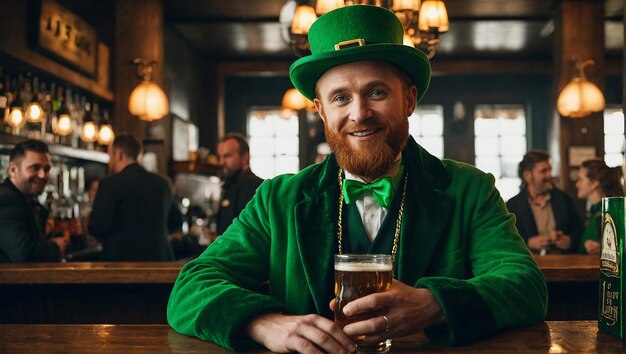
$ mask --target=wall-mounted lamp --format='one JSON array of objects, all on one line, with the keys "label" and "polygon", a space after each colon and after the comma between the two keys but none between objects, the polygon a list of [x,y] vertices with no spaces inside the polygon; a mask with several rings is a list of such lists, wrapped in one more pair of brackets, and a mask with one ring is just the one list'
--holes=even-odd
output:
[{"label": "wall-mounted lamp", "polygon": [[161,88],[152,81],[153,66],[157,64],[156,60],[147,63],[142,59],[136,58],[132,63],[137,65],[138,69],[138,74],[143,80],[132,92],[129,99],[129,110],[131,114],[137,116],[140,120],[151,121],[161,119],[169,113],[169,102],[167,97]]},{"label": "wall-mounted lamp", "polygon": [[87,143],[92,143],[96,141],[98,137],[98,128],[93,116],[89,103],[87,103],[86,110],[85,114],[83,118],[83,123],[80,136],[81,140]]},{"label": "wall-mounted lamp", "polygon": [[295,112],[305,109],[309,112],[314,112],[315,110],[314,104],[300,93],[296,88],[292,88],[287,90],[283,96],[281,106],[281,117],[287,118],[297,113]]},{"label": "wall-mounted lamp", "polygon": [[557,111],[563,116],[573,118],[580,118],[588,116],[593,112],[598,112],[603,110],[605,106],[605,99],[603,94],[599,87],[587,80],[584,71],[585,67],[596,63],[592,60],[587,60],[583,62],[577,57],[573,59],[577,72],[572,79],[563,89],[559,95],[557,102]]},{"label": "wall-mounted lamp", "polygon": [[115,137],[112,127],[109,121],[108,112],[105,110],[102,121],[101,119],[97,140],[99,145],[109,145],[114,141]]}]

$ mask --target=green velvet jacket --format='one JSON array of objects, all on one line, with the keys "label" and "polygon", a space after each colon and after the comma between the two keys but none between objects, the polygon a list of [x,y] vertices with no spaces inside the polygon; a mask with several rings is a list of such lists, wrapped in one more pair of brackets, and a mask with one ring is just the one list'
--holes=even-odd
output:
[{"label": "green velvet jacket", "polygon": [[[339,188],[337,180],[338,168],[335,158],[331,156],[324,162],[307,168],[295,175],[282,175],[263,183],[252,200],[228,230],[199,257],[184,266],[175,284],[168,303],[168,322],[176,331],[210,341],[232,350],[248,349],[255,345],[245,335],[243,327],[253,316],[269,312],[296,314],[316,313],[332,319],[329,303],[333,297],[333,256],[337,251],[337,225]],[[427,328],[425,332],[433,341],[448,344],[463,344],[485,336],[499,329],[530,324],[544,319],[547,306],[547,292],[544,278],[515,227],[514,216],[508,212],[494,184],[494,178],[469,165],[447,160],[442,161],[429,154],[411,138],[403,154],[403,162],[409,177],[395,276],[404,283],[430,289],[439,301],[446,316],[446,324]]]}]

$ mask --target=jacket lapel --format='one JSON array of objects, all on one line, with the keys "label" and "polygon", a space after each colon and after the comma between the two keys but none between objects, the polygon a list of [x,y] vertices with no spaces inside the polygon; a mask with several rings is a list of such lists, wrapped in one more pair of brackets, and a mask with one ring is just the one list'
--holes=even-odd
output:
[{"label": "jacket lapel", "polygon": [[450,224],[449,220],[452,214],[453,202],[452,198],[443,192],[452,179],[440,160],[430,155],[411,138],[404,151],[405,163],[409,177],[397,260],[397,278],[407,284],[413,284],[420,278],[427,274],[428,268],[439,244],[446,236]]},{"label": "jacket lapel", "polygon": [[306,278],[317,312],[325,317],[332,318],[332,314],[328,305],[334,294],[334,273],[333,269],[334,255],[337,251],[337,243],[336,239],[337,229],[339,190],[337,179],[338,168],[335,159],[331,156],[319,168],[323,169],[319,179],[312,178],[307,185],[303,186],[304,200],[295,206],[295,226],[299,252],[301,257]]}]

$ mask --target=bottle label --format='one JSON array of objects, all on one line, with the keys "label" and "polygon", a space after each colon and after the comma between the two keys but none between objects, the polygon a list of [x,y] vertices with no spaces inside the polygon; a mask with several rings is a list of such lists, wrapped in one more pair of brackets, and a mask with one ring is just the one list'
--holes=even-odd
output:
[{"label": "bottle label", "polygon": [[602,211],[603,215],[602,230],[600,237],[601,247],[600,257],[599,296],[599,312],[598,323],[599,329],[620,338],[624,338],[624,331],[626,323],[622,315],[623,309],[623,286],[622,261],[625,236],[625,199],[622,197],[602,198]]}]

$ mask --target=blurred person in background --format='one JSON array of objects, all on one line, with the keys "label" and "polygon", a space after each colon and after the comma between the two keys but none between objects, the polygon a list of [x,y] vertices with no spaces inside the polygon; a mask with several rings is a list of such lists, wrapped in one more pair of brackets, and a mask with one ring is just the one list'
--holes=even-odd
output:
[{"label": "blurred person in background", "polygon": [[37,201],[37,196],[41,194],[49,180],[49,173],[51,166],[50,157],[47,144],[37,140],[28,140],[16,145],[10,153],[9,176],[0,186],[0,262],[43,262],[60,261],[66,249],[69,240],[64,237],[56,237],[48,239],[45,234],[45,227],[48,214],[48,210]]},{"label": "blurred person in background", "polygon": [[100,180],[99,178],[89,178],[85,184],[85,193],[86,197],[80,211],[81,211],[81,224],[83,228],[83,234],[88,235],[88,220],[97,192]]},{"label": "blurred person in background", "polygon": [[583,162],[579,170],[579,177],[576,183],[578,198],[585,199],[590,207],[586,226],[582,235],[581,241],[578,249],[578,253],[598,254],[600,251],[600,239],[602,223],[601,202],[604,197],[624,197],[623,178],[623,171],[621,166],[613,167],[608,167],[603,159],[591,159]]},{"label": "blurred person in background", "polygon": [[221,235],[244,208],[254,195],[256,190],[263,181],[251,171],[249,163],[250,157],[249,145],[243,135],[236,133],[229,133],[222,138],[218,145],[218,159],[221,170],[221,176],[223,183],[219,210],[217,214],[217,235]]},{"label": "blurred person in background", "polygon": [[526,153],[518,167],[518,172],[522,182],[521,192],[506,202],[507,209],[516,215],[516,227],[532,251],[539,254],[552,253],[573,253],[577,251],[583,228],[582,219],[577,209],[573,198],[565,192],[555,187],[553,183],[552,168],[549,155],[544,151],[533,150]]},{"label": "blurred person in background", "polygon": [[135,137],[127,133],[120,133],[109,147],[109,171],[111,175],[101,180],[98,189],[89,219],[89,232],[103,242],[102,261],[172,261],[174,257],[169,234],[172,230],[169,224],[171,219],[170,213],[175,213],[172,192],[169,183],[162,177],[147,171],[136,162],[141,151],[141,145]]}]

